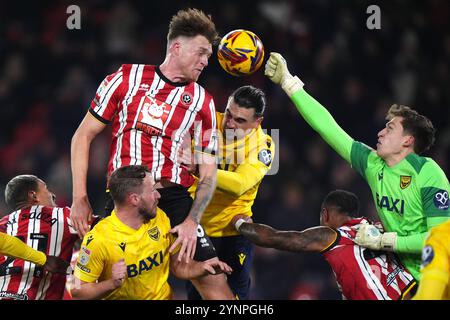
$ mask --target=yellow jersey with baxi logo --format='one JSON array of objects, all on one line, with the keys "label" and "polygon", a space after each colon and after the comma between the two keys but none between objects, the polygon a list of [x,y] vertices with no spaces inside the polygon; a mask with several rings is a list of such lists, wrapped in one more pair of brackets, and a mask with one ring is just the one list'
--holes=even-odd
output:
[{"label": "yellow jersey with baxi logo", "polygon": [[102,220],[89,232],[85,236],[83,240],[74,272],[75,278],[89,283],[111,279],[112,275],[112,265],[122,259],[124,259],[127,269],[126,279],[120,287],[102,299],[140,300],[155,300],[170,299],[172,295],[171,288],[167,281],[169,274],[169,249],[174,240],[173,236],[168,232],[171,228],[169,219],[164,212],[158,209],[156,216],[136,230],[123,223],[113,210],[110,216]]}]

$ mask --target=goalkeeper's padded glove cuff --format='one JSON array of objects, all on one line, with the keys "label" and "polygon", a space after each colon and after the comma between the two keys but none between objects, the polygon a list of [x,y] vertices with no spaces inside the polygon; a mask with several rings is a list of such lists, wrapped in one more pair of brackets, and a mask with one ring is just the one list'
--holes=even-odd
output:
[{"label": "goalkeeper's padded glove cuff", "polygon": [[396,232],[387,232],[383,234],[381,238],[381,250],[390,251],[394,252],[396,248],[397,236]]},{"label": "goalkeeper's padded glove cuff", "polygon": [[303,88],[304,84],[297,76],[293,77],[290,75],[284,78],[281,84],[282,89],[286,92],[286,94],[290,97],[296,92]]},{"label": "goalkeeper's padded glove cuff", "polygon": [[240,227],[243,223],[247,222],[247,221],[241,218],[237,220],[235,224],[235,228],[238,232]]}]

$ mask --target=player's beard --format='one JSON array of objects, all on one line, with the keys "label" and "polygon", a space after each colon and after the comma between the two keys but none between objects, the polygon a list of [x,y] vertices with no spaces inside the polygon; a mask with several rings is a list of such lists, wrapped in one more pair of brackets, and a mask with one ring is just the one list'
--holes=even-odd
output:
[{"label": "player's beard", "polygon": [[144,223],[147,223],[156,216],[156,208],[154,209],[149,206],[141,205],[140,207],[139,205],[138,212],[140,216],[141,216]]}]

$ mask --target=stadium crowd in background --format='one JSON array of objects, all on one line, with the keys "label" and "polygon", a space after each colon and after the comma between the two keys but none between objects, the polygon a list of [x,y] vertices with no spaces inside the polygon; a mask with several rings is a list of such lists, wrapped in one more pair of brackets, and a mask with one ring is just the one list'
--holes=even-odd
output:
[{"label": "stadium crowd in background", "polygon": [[[438,133],[435,145],[425,156],[431,156],[448,174],[450,147],[450,95],[447,89],[450,78],[450,2],[443,0],[425,2],[388,1],[381,6],[382,18],[380,30],[368,30],[366,24],[368,3],[356,1],[260,1],[229,1],[220,3],[192,1],[188,4],[212,14],[220,35],[234,29],[243,28],[254,31],[263,41],[267,54],[271,51],[283,52],[293,74],[301,74],[310,94],[329,107],[336,121],[353,137],[370,145],[376,145],[376,132],[385,125],[384,115],[393,102],[414,106],[415,110],[431,119]],[[0,120],[0,193],[13,176],[27,172],[42,177],[58,196],[58,206],[71,204],[70,139],[87,110],[99,83],[105,75],[114,72],[124,63],[162,61],[165,51],[165,37],[169,19],[183,5],[170,2],[161,3],[157,14],[148,19],[150,3],[143,1],[134,2],[97,0],[80,4],[82,18],[80,31],[66,29],[68,1],[61,1],[43,4],[33,1],[24,6],[19,2],[0,2],[0,106],[3,114]],[[279,147],[280,161],[278,174],[264,178],[253,208],[254,221],[270,225],[278,229],[301,230],[319,223],[315,211],[327,190],[341,188],[356,192],[361,201],[361,211],[376,219],[376,213],[368,186],[299,116],[286,95],[266,78],[261,70],[251,76],[242,78],[231,77],[221,69],[213,54],[207,70],[198,80],[212,95],[217,106],[225,106],[229,93],[239,86],[251,84],[266,92],[268,106],[263,127],[280,129]],[[254,299],[340,299],[331,270],[318,254],[291,254],[258,247],[254,255],[253,281],[250,297]],[[94,213],[103,213],[105,177],[110,133],[105,131],[92,143],[88,177],[89,193]],[[9,213],[4,203],[0,201],[0,213]]]}]

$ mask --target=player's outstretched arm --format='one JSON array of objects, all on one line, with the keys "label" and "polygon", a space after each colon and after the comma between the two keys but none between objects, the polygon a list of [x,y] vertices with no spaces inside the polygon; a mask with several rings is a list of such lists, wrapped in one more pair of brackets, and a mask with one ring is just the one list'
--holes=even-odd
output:
[{"label": "player's outstretched arm", "polygon": [[25,260],[36,264],[41,266],[45,264],[47,259],[45,253],[36,250],[26,244],[17,238],[4,233],[0,232],[0,253],[6,256]]},{"label": "player's outstretched arm", "polygon": [[292,76],[287,67],[286,60],[278,53],[271,52],[265,67],[265,75],[276,84],[279,84],[294,103],[299,112],[309,125],[342,157],[348,162],[350,162],[350,157],[353,140],[336,122],[327,109],[311,96],[303,89],[304,83],[296,76]]},{"label": "player's outstretched arm", "polygon": [[307,229],[303,231],[279,231],[267,225],[254,223],[249,223],[237,216],[232,221],[239,233],[243,235],[258,246],[266,247],[281,250],[296,252],[308,251],[319,252],[324,250],[330,246],[336,239],[337,235],[336,231],[327,227],[315,227]]},{"label": "player's outstretched arm", "polygon": [[241,164],[234,172],[218,169],[217,172],[217,188],[220,190],[230,194],[237,197],[241,196],[243,194],[252,188],[259,182],[262,180],[265,174],[269,170],[262,170],[250,164]]},{"label": "player's outstretched arm", "polygon": [[89,152],[91,143],[96,136],[104,129],[106,125],[96,119],[88,112],[86,115],[72,138],[71,147],[71,165],[72,173],[73,195],[73,201],[71,209],[71,219],[74,228],[78,233],[81,239],[89,230],[89,222],[92,216],[92,209],[87,194],[87,189],[86,184],[89,159]]}]

